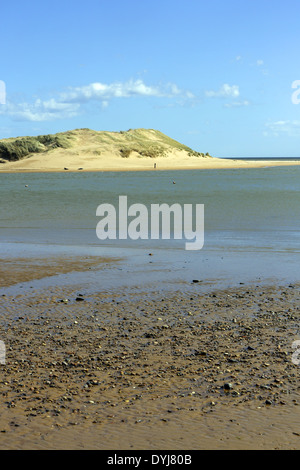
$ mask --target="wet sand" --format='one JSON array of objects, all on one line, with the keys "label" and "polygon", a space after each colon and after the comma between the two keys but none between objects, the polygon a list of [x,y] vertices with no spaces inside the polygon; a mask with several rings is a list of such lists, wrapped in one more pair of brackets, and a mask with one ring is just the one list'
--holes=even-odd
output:
[{"label": "wet sand", "polygon": [[157,288],[141,288],[133,292],[127,289],[104,290],[91,294],[78,285],[52,287],[45,290],[31,289],[15,295],[0,295],[0,338],[6,345],[6,364],[1,364],[0,395],[0,449],[170,449],[296,449],[300,448],[299,367],[292,362],[292,343],[299,338],[299,284],[264,286],[245,286],[203,293],[200,283],[191,284],[188,293],[182,285],[179,292],[162,292]]},{"label": "wet sand", "polygon": [[[23,258],[0,258],[0,288],[39,279],[47,278],[59,274],[65,274],[77,271],[83,272],[97,268],[97,270],[103,266],[112,263],[112,259],[103,257],[93,256],[79,257],[71,256],[67,259],[65,255],[61,257],[57,256],[40,258],[29,258],[28,256]],[[118,260],[114,259],[114,263]]]}]

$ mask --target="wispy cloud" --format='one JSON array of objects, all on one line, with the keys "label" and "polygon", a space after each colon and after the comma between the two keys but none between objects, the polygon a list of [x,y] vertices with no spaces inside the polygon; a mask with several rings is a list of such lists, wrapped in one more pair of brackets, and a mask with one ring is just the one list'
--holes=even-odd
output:
[{"label": "wispy cloud", "polygon": [[242,100],[244,101],[236,101],[229,103],[224,104],[224,105],[226,108],[239,107],[243,107],[248,106],[250,105],[250,101],[246,100]]},{"label": "wispy cloud", "polygon": [[254,65],[254,66],[258,67],[263,75],[268,75],[269,73],[265,65],[265,64],[264,60],[260,59],[258,59]]},{"label": "wispy cloud", "polygon": [[37,99],[31,103],[22,102],[18,104],[8,101],[4,107],[0,109],[0,114],[9,116],[16,121],[45,121],[57,119],[75,117],[78,113],[79,109],[79,105],[74,103],[72,104],[60,102],[53,99],[42,101],[41,99]]},{"label": "wispy cloud", "polygon": [[224,105],[225,108],[238,108],[248,106],[250,105],[250,101],[241,99],[237,100],[237,98],[240,98],[240,94],[239,85],[234,85],[224,84],[217,90],[210,90],[205,92],[205,95],[209,98],[219,98],[229,100]]},{"label": "wispy cloud", "polygon": [[168,84],[164,87],[152,86],[148,86],[141,80],[131,80],[125,83],[117,82],[110,84],[106,84],[98,82],[80,87],[70,87],[66,92],[62,93],[60,99],[64,102],[84,102],[94,100],[109,100],[115,98],[126,98],[134,96],[155,97],[174,96],[184,93],[174,84]]},{"label": "wispy cloud", "polygon": [[47,100],[37,99],[30,103],[27,102],[15,103],[7,101],[5,106],[0,107],[0,114],[10,116],[13,120],[28,121],[45,121],[57,119],[68,118],[76,116],[82,112],[82,106],[87,103],[96,102],[100,102],[103,108],[107,107],[110,101],[114,99],[137,97],[181,98],[188,99],[193,99],[194,95],[189,91],[181,90],[175,83],[168,83],[164,85],[157,86],[147,85],[141,80],[130,80],[126,82],[116,82],[108,84],[97,82],[78,87],[70,87],[63,92],[59,92],[55,98],[54,97]]},{"label": "wispy cloud", "polygon": [[230,86],[229,84],[223,84],[220,88],[219,90],[215,91],[214,90],[206,91],[205,93],[207,97],[213,97],[211,98],[217,97],[226,98],[231,97],[235,98],[239,96],[240,95],[239,86],[235,85]]},{"label": "wispy cloud", "polygon": [[269,122],[265,124],[266,130],[264,131],[264,135],[270,135],[278,136],[284,134],[288,135],[289,136],[300,136],[300,121],[298,120],[292,120],[294,121],[286,120],[280,120],[273,122]]}]

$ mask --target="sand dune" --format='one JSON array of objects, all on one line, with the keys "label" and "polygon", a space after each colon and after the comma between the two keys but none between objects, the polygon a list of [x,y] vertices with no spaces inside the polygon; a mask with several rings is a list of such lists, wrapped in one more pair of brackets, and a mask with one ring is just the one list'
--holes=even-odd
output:
[{"label": "sand dune", "polygon": [[[150,129],[136,129],[123,132],[116,132],[96,131],[88,129],[77,129],[67,132],[45,136],[4,139],[0,141],[0,172],[96,171],[116,171],[197,169],[232,168],[250,168],[270,166],[299,165],[300,162],[290,161],[246,161],[215,158],[203,153],[197,152],[156,130]],[[19,152],[27,147],[23,154]]]}]

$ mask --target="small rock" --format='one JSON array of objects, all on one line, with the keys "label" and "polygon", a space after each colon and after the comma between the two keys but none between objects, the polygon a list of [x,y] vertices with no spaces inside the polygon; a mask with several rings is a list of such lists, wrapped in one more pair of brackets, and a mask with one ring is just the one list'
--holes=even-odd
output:
[{"label": "small rock", "polygon": [[223,387],[225,391],[226,390],[231,390],[233,387],[232,383],[225,383]]},{"label": "small rock", "polygon": [[205,351],[201,350],[195,350],[194,355],[197,356],[206,356],[207,354]]}]

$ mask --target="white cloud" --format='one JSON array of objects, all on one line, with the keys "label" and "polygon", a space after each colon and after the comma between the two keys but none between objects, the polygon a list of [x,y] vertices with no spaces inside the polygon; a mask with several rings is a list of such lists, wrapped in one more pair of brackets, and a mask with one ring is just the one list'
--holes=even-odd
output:
[{"label": "white cloud", "polygon": [[300,136],[300,121],[298,120],[292,120],[294,121],[286,120],[278,120],[280,121],[270,122],[265,124],[267,131],[264,132],[264,135],[268,135],[273,134],[271,135],[278,136],[284,134],[288,135],[289,136]]},{"label": "white cloud", "polygon": [[178,98],[193,99],[194,95],[189,91],[182,90],[174,83],[158,86],[149,86],[140,80],[130,80],[126,82],[116,82],[109,84],[98,82],[93,83],[79,87],[69,87],[66,91],[58,93],[57,98],[53,98],[46,100],[37,99],[32,103],[16,103],[9,102],[4,106],[0,108],[0,114],[9,116],[16,120],[43,121],[56,119],[73,117],[79,114],[83,104],[90,102],[100,102],[103,109],[107,107],[110,100],[120,98],[143,97]]},{"label": "white cloud", "polygon": [[53,99],[45,101],[38,99],[31,103],[20,103],[16,104],[9,102],[2,108],[0,110],[0,114],[8,116],[17,121],[45,121],[57,119],[73,117],[78,115],[79,105],[75,104],[63,103],[58,102]]},{"label": "white cloud", "polygon": [[261,66],[265,63],[264,62],[263,60],[257,60],[256,64],[258,65],[256,66]]},{"label": "white cloud", "polygon": [[239,96],[240,94],[239,90],[239,86],[235,85],[230,86],[229,84],[223,84],[220,88],[220,89],[216,91],[210,90],[211,91],[206,91],[205,93],[207,97],[231,97],[235,98]]},{"label": "white cloud", "polygon": [[141,80],[136,80],[123,83],[121,82],[117,82],[110,84],[106,84],[98,82],[92,83],[88,85],[80,87],[71,87],[65,92],[60,94],[61,101],[66,102],[84,102],[94,100],[108,100],[114,98],[127,98],[133,96],[162,96],[163,92],[158,87],[148,86]]},{"label": "white cloud", "polygon": [[80,87],[70,87],[65,93],[61,93],[61,100],[64,102],[82,102],[94,100],[109,100],[115,98],[127,98],[135,96],[150,97],[171,97],[181,96],[190,98],[194,97],[192,93],[188,91],[184,91],[178,88],[177,84],[169,83],[163,86],[148,86],[141,79],[137,80],[132,80],[125,82],[115,82],[110,84],[106,84],[98,82],[92,83],[88,85]]}]

